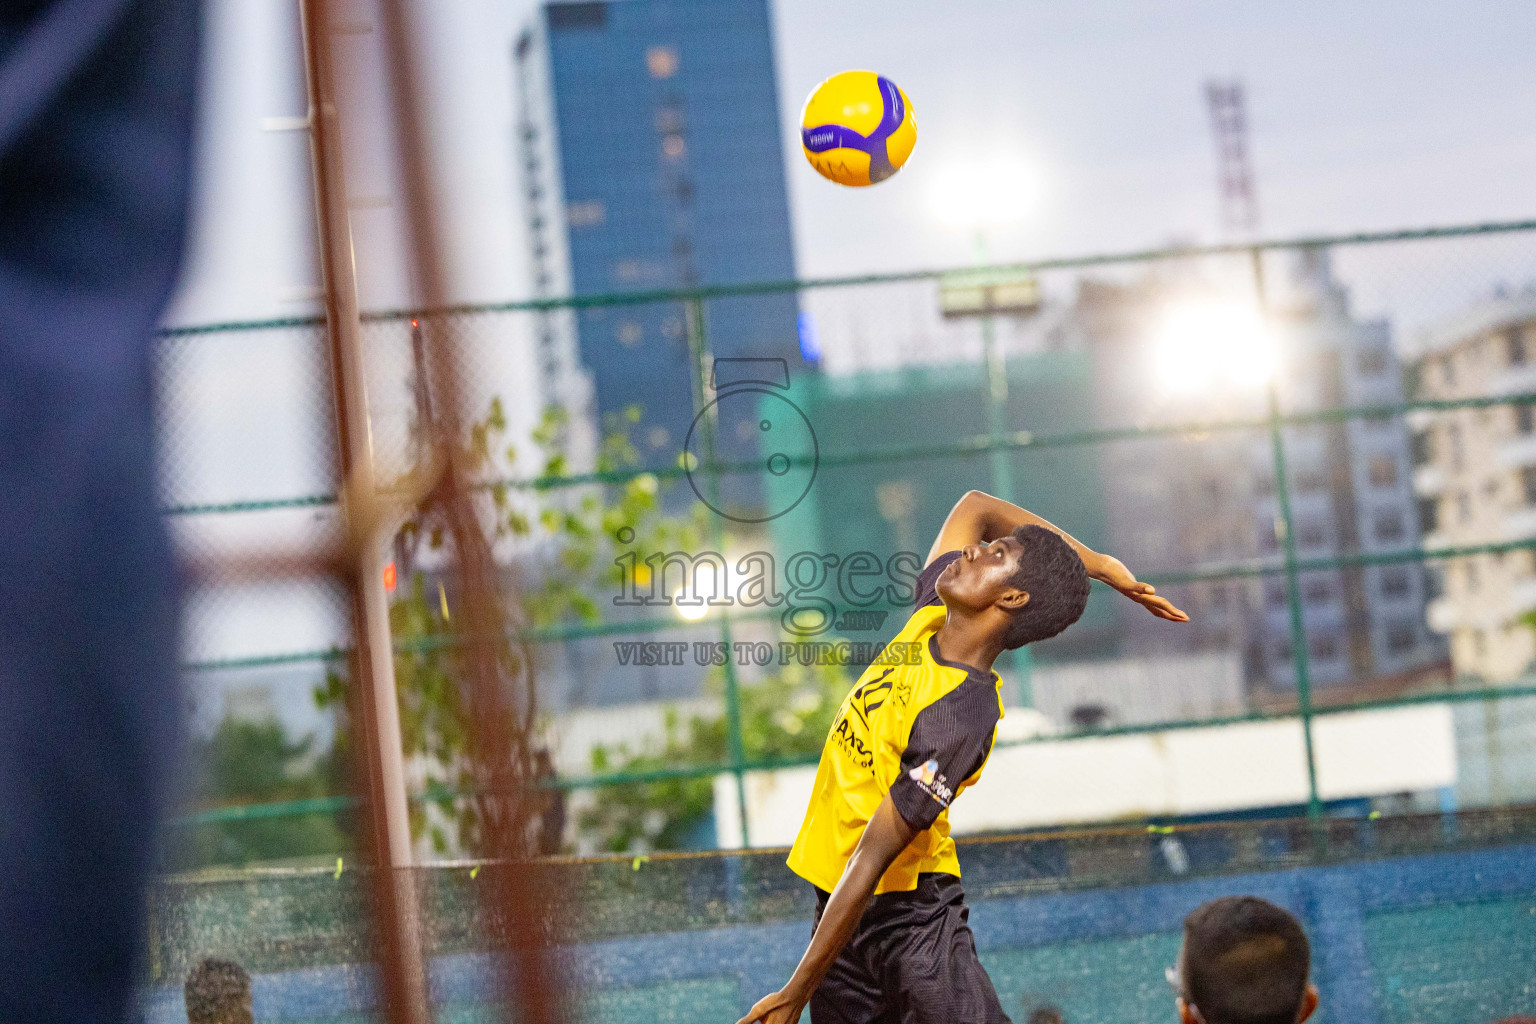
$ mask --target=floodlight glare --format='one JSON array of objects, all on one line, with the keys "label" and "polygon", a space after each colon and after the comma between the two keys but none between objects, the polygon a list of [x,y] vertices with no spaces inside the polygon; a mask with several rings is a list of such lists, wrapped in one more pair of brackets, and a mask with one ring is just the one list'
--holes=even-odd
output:
[{"label": "floodlight glare", "polygon": [[955,165],[939,171],[933,179],[933,210],[939,221],[953,228],[979,230],[990,226],[1017,223],[1032,211],[1037,203],[1039,188],[1038,175],[1025,162],[1014,160],[977,160]]},{"label": "floodlight glare", "polygon": [[679,599],[685,594],[686,588],[681,587],[673,594],[673,605],[678,615],[686,621],[699,621],[706,616],[709,606],[700,593],[695,593],[696,603],[683,604]]},{"label": "floodlight glare", "polygon": [[1152,339],[1154,374],[1164,390],[1181,395],[1194,395],[1225,386],[1248,390],[1262,386],[1274,376],[1278,362],[1272,339],[1255,307],[1241,302],[1201,301],[1175,305],[1166,311]]}]

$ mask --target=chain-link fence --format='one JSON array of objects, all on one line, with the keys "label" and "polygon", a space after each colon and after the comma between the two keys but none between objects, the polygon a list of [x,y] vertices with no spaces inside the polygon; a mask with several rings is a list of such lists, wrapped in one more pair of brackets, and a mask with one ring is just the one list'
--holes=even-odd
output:
[{"label": "chain-link fence", "polygon": [[[784,841],[798,793],[837,700],[902,618],[913,576],[946,509],[971,486],[1005,495],[1121,559],[1192,614],[1188,627],[1163,623],[1104,590],[1072,630],[1003,663],[1006,703],[1019,711],[1000,733],[994,774],[1040,777],[1085,759],[1102,769],[1075,797],[973,822],[984,829],[1235,810],[1368,806],[1376,813],[1536,800],[1528,609],[1536,606],[1536,463],[1525,346],[1536,345],[1536,230],[1516,224],[1086,258],[975,270],[529,302],[435,314],[474,366],[475,438],[506,571],[524,582],[552,789],[572,792],[555,847],[588,851]],[[314,551],[333,537],[336,478],[330,384],[320,324],[300,321],[168,331],[161,348],[166,504],[190,560],[264,547]],[[330,584],[222,577],[193,589],[188,613],[188,677],[200,736],[212,744],[225,724],[276,719],[305,785],[242,795],[212,779],[185,826],[220,833],[197,862],[332,852],[230,841],[230,834],[346,807],[324,762],[335,724],[314,699],[348,647],[346,607]],[[419,317],[377,314],[364,323],[372,446],[382,479],[401,478],[418,462],[424,402]],[[452,598],[437,574],[433,540],[408,531],[396,548],[397,644],[408,686],[451,639]],[[1188,752],[1237,764],[1240,781],[1191,796],[1169,754],[1143,737],[1168,733]],[[417,798],[453,811],[425,753],[417,750]],[[1166,785],[1127,785],[1152,770]],[[1428,753],[1404,757],[1403,735]],[[436,849],[457,849],[441,826]]]},{"label": "chain-link fence", "polygon": [[[786,977],[803,945],[811,895],[783,866],[836,705],[908,613],[915,576],[946,510],[971,487],[1002,494],[1120,559],[1192,615],[1188,626],[1165,623],[1102,587],[1068,632],[1000,660],[1006,714],[982,781],[952,809],[983,958],[1015,1018],[1055,1005],[1073,1021],[1139,1019],[1168,1009],[1160,974],[1176,953],[1181,914],[1213,894],[1256,891],[1295,909],[1309,926],[1327,1020],[1464,1021],[1529,1010],[1531,805],[1536,805],[1536,562],[1536,222],[1038,262],[1029,265],[535,302],[431,313],[473,366],[469,447],[481,470],[485,523],[519,602],[517,632],[535,664],[544,787],[539,843],[547,853],[623,856],[545,861],[579,1019],[731,1019]],[[255,971],[261,1019],[364,1018],[374,1007],[345,756],[338,753],[350,627],[345,593],[320,578],[196,571],[256,552],[316,556],[338,541],[336,427],[322,324],[294,321],[166,331],[161,350],[165,505],[190,568],[185,668],[197,758],[153,903],[146,1016],[177,1020],[177,982],[202,954],[231,955]],[[419,857],[417,888],[438,1013],[477,1020],[493,1002],[476,888],[497,867],[469,861],[443,692],[453,683],[456,597],[431,520],[404,521],[385,573]],[[383,486],[404,480],[426,458],[420,425],[433,415],[420,334],[428,313],[370,315],[363,324],[371,446]]]}]

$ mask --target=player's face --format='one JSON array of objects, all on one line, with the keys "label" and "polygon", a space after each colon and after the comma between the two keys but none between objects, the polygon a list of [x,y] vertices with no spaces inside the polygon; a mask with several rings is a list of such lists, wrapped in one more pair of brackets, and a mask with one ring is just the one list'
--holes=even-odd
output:
[{"label": "player's face", "polygon": [[1010,604],[1017,602],[1022,593],[1008,581],[1018,569],[1023,548],[1010,535],[985,544],[968,545],[961,549],[961,555],[942,572],[936,582],[938,594],[947,606],[979,611],[1000,602]]}]

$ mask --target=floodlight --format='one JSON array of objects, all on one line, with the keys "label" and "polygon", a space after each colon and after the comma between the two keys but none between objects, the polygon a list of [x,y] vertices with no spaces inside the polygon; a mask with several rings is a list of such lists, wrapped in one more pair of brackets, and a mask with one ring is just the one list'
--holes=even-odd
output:
[{"label": "floodlight", "polygon": [[1277,352],[1257,310],[1250,304],[1235,301],[1209,300],[1182,302],[1166,309],[1152,339],[1154,375],[1162,389],[1175,394],[1193,395],[1225,387],[1247,390],[1259,388],[1272,378],[1277,368]]},{"label": "floodlight", "polygon": [[933,179],[933,210],[939,221],[953,228],[980,230],[990,226],[1016,223],[1032,212],[1037,204],[1040,188],[1038,173],[1024,161],[1010,159],[968,161],[940,170]]}]

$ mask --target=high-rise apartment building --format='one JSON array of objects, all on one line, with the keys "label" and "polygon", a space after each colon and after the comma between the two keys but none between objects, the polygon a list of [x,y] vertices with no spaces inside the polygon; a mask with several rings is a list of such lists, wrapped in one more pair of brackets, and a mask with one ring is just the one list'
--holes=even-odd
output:
[{"label": "high-rise apartment building", "polygon": [[[1298,556],[1374,555],[1415,548],[1421,539],[1411,480],[1411,436],[1401,417],[1341,420],[1286,429],[1292,515]],[[1279,303],[1274,323],[1282,353],[1282,391],[1287,412],[1399,404],[1405,397],[1404,375],[1387,320],[1361,320],[1351,312],[1348,293],[1333,275],[1328,250],[1316,247],[1300,252],[1289,300]],[[1323,684],[1406,674],[1443,660],[1443,647],[1424,625],[1424,610],[1428,597],[1424,569],[1418,561],[1345,567],[1302,575],[1302,596],[1313,679]],[[1279,512],[1272,471],[1260,474],[1254,527],[1264,553],[1277,553],[1280,545],[1273,525]],[[1278,578],[1266,586],[1267,635],[1287,637],[1289,617]],[[1272,680],[1294,681],[1288,642],[1274,639],[1266,655]],[[1269,461],[1267,449],[1255,461]]]},{"label": "high-rise apartment building", "polygon": [[[1143,571],[1174,570],[1259,558],[1278,559],[1281,548],[1272,448],[1264,431],[1203,433],[1121,442],[1102,454],[1113,550]],[[1419,532],[1410,477],[1410,437],[1401,420],[1382,418],[1288,427],[1283,431],[1294,538],[1301,559],[1403,550],[1418,544]],[[1303,252],[1290,280],[1272,304],[1271,328],[1278,346],[1281,402],[1289,413],[1401,402],[1404,382],[1387,323],[1353,317],[1346,292],[1333,277],[1325,249]],[[1308,571],[1299,580],[1311,682],[1322,687],[1414,673],[1443,659],[1442,647],[1425,626],[1426,580],[1420,564],[1411,562]],[[1073,331],[1094,354],[1099,420],[1105,425],[1177,423],[1264,415],[1262,391],[1185,396],[1173,403],[1150,385],[1149,338],[1163,310],[1179,303],[1221,298],[1221,290],[1175,277],[1130,286],[1086,284],[1080,292]],[[1285,577],[1271,574],[1258,581],[1237,579],[1167,589],[1194,619],[1188,631],[1157,630],[1144,616],[1124,615],[1130,653],[1202,649],[1241,650],[1249,683],[1282,693],[1296,685]]]},{"label": "high-rise apartment building", "polygon": [[[519,136],[535,291],[539,296],[584,295],[793,279],[794,267],[768,3],[764,0],[589,0],[544,5],[515,48],[520,110]],[[697,328],[685,304],[673,301],[545,313],[537,333],[545,398],[573,409],[585,404],[592,424],[638,405],[642,418],[632,430],[646,463],[676,463],[694,416],[695,363],[690,357],[690,333]],[[795,295],[785,294],[708,300],[703,306],[703,324],[712,356],[783,358],[792,378],[809,370],[800,352]],[[757,444],[750,431],[721,423],[721,442],[727,456],[751,458]],[[750,486],[736,499],[752,501]]]},{"label": "high-rise apartment building", "polygon": [[[1429,546],[1470,546],[1536,537],[1536,406],[1518,405],[1481,409],[1457,409],[1417,414],[1414,480]],[[1451,658],[1458,674],[1505,682],[1525,672],[1536,657],[1536,632],[1520,618],[1536,607],[1536,560],[1530,550],[1478,554],[1441,564],[1442,593],[1429,605],[1429,624],[1450,638]],[[1435,400],[1536,393],[1536,293],[1527,292],[1488,299],[1417,339],[1415,353],[1418,397]]]}]

